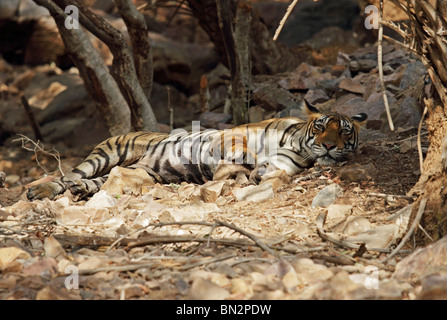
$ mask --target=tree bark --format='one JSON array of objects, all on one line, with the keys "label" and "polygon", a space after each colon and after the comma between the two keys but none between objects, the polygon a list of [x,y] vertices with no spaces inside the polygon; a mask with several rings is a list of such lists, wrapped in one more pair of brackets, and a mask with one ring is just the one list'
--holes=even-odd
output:
[{"label": "tree bark", "polygon": [[405,8],[410,21],[410,29],[405,32],[398,30],[403,36],[407,43],[412,43],[410,48],[426,66],[432,85],[436,91],[432,94],[428,94],[424,102],[427,113],[426,123],[429,135],[430,146],[423,162],[421,176],[409,194],[418,195],[418,199],[414,205],[410,220],[410,226],[415,217],[422,199],[428,199],[420,224],[430,237],[426,236],[424,232],[416,231],[416,239],[419,244],[424,244],[437,239],[447,234],[447,111],[447,46],[445,42],[445,36],[440,35],[441,30],[446,30],[447,24],[445,16],[447,5],[445,0],[430,1],[422,0],[390,0],[399,6]]},{"label": "tree bark", "polygon": [[[148,30],[146,22],[143,15],[137,11],[135,7],[130,0],[114,0],[116,6],[120,14],[126,25],[132,45],[132,49],[136,72],[139,82],[148,101],[150,100],[153,83],[153,59]],[[153,130],[156,124],[154,115],[151,107],[144,104],[144,108],[141,109],[141,115],[143,123],[143,128],[148,130],[152,128]]]},{"label": "tree bark", "polygon": [[[248,122],[248,109],[251,80],[251,58],[249,24],[250,26],[251,16],[249,12],[250,6],[244,2],[240,2],[236,10],[236,15],[234,18],[228,2],[229,1],[221,0],[216,1],[219,23],[226,51],[231,77],[231,102],[233,121],[235,125],[243,124]],[[233,29],[233,19],[236,23]]]},{"label": "tree bark", "polygon": [[[85,7],[85,5],[78,0],[69,1],[80,9],[80,21],[83,26],[107,45],[114,57],[111,69],[111,73],[118,85],[131,110],[131,116],[132,124],[135,130],[158,131],[158,126],[155,116],[138,78],[131,49],[128,46],[122,33],[109,24],[108,22]],[[68,0],[55,0],[65,4],[68,5]],[[128,3],[122,7],[130,6]],[[143,114],[145,122],[142,121]],[[131,15],[127,13],[123,15]]]},{"label": "tree bark", "polygon": [[52,16],[55,20],[65,46],[73,62],[78,69],[89,94],[98,104],[99,109],[105,120],[106,125],[109,129],[111,135],[116,135],[128,133],[131,129],[130,111],[125,100],[121,94],[116,82],[110,74],[107,66],[99,54],[93,47],[84,31],[80,28],[68,29],[64,26],[67,16],[61,8],[53,2],[49,0],[35,0],[36,3],[47,8]]},{"label": "tree bark", "polygon": [[[251,20],[249,30],[251,47],[250,47],[252,63],[252,70],[254,74],[273,74],[290,70],[296,68],[300,62],[296,55],[293,54],[291,50],[280,43],[273,41],[272,36],[253,8],[247,7],[248,12],[251,16]],[[222,63],[228,67],[230,62],[227,57],[224,39],[222,37],[219,26],[216,2],[215,0],[187,0],[188,5],[192,10],[194,15],[198,20],[200,25],[207,33],[214,44],[220,56]],[[239,0],[221,0],[228,5],[234,18],[239,4]]]}]

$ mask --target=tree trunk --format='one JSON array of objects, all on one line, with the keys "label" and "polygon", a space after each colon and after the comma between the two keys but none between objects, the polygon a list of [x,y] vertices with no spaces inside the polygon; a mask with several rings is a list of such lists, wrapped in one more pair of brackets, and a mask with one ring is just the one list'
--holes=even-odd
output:
[{"label": "tree trunk", "polygon": [[[50,12],[55,20],[64,42],[66,48],[80,72],[90,96],[99,102],[101,112],[112,135],[120,134],[135,130],[158,131],[157,121],[149,103],[149,99],[152,86],[152,58],[147,29],[144,19],[129,0],[115,0],[119,12],[126,24],[132,41],[133,51],[129,48],[122,33],[109,24],[106,20],[89,10],[81,0],[36,0],[35,2],[46,7]],[[79,20],[84,27],[108,46],[114,58],[110,71],[95,50],[81,28],[66,28],[65,23],[67,16],[62,9],[73,4],[79,11]]]},{"label": "tree trunk", "polygon": [[[280,43],[273,41],[271,34],[254,9],[249,6],[245,6],[251,16],[251,20],[248,32],[250,36],[252,68],[254,74],[273,74],[288,71],[297,67],[300,62],[296,55],[293,54],[291,50]],[[220,31],[216,2],[215,0],[186,0],[192,10],[194,15],[198,20],[200,25],[207,33],[214,44],[220,56],[222,63],[229,68],[229,63],[226,52],[225,43]],[[221,0],[230,8],[232,17],[236,17],[236,11],[239,4],[239,0]]]},{"label": "tree trunk", "polygon": [[107,66],[99,54],[93,47],[84,31],[80,28],[75,28],[69,29],[64,26],[67,16],[62,9],[50,0],[35,0],[36,3],[47,8],[52,16],[55,20],[65,46],[84,81],[85,86],[90,96],[96,101],[100,111],[104,118],[111,135],[127,134],[131,130],[130,111],[125,100],[121,94],[116,82],[110,74]]},{"label": "tree trunk", "polygon": [[409,194],[418,195],[418,199],[414,205],[410,220],[410,225],[415,218],[422,199],[427,199],[424,213],[421,219],[420,224],[429,237],[419,229],[416,233],[416,239],[419,244],[426,244],[447,234],[447,110],[447,45],[441,31],[447,29],[447,22],[445,14],[447,13],[447,1],[443,0],[432,1],[420,0],[390,0],[404,9],[409,18],[409,28],[405,31],[395,27],[394,30],[400,34],[410,45],[403,44],[416,54],[426,67],[432,84],[436,91],[432,94],[428,93],[428,98],[424,100],[427,116],[425,120],[428,129],[430,145],[423,164],[421,175],[418,181]]}]

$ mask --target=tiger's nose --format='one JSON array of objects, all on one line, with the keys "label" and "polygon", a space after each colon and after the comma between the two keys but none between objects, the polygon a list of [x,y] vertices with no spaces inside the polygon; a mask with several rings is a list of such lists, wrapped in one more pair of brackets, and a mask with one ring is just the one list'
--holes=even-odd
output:
[{"label": "tiger's nose", "polygon": [[335,144],[323,142],[324,143],[322,143],[324,147],[328,150],[331,150],[335,148],[336,146]]}]

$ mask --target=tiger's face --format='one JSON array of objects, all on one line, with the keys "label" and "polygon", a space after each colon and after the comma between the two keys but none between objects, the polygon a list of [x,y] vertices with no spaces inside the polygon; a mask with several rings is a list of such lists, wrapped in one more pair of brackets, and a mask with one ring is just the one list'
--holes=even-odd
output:
[{"label": "tiger's face", "polygon": [[330,165],[343,160],[347,154],[358,148],[358,134],[362,123],[367,119],[367,115],[363,113],[350,117],[336,113],[322,114],[313,106],[306,101],[309,116],[307,128],[307,139],[306,144],[314,161],[323,165]]}]

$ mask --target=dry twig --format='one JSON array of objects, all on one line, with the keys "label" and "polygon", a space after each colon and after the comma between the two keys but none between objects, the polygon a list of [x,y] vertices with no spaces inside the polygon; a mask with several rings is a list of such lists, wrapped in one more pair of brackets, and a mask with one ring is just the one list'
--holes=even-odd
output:
[{"label": "dry twig", "polygon": [[[383,26],[380,22],[379,24],[378,37],[378,62],[379,76],[384,103],[388,122],[391,131],[394,131],[394,126],[393,121],[392,119],[385,87],[383,74],[382,51],[383,30]],[[380,9],[379,22],[381,21],[383,13],[383,0],[380,0]]]},{"label": "dry twig", "polygon": [[[20,141],[21,141],[23,149],[34,152],[38,166],[48,175],[50,174],[41,164],[38,159],[38,153],[42,153],[44,154],[52,157],[57,161],[58,165],[58,169],[63,177],[64,173],[61,167],[61,163],[60,156],[59,152],[55,149],[53,147],[50,151],[45,150],[43,144],[40,144],[40,141],[34,142],[33,140],[22,134],[17,135],[21,137],[18,139],[14,139],[13,142]],[[26,146],[27,143],[31,143],[34,147],[35,148],[30,148]]]},{"label": "dry twig", "polygon": [[289,6],[286,12],[286,13],[280,22],[280,23],[274,35],[273,40],[276,41],[284,25],[293,9],[298,2],[298,0],[294,0]]},{"label": "dry twig", "polygon": [[420,221],[425,210],[425,207],[427,202],[427,198],[423,198],[420,203],[416,216],[411,226],[400,243],[399,244],[388,256],[384,261],[386,262],[387,261],[397,254],[402,248],[407,241],[413,233],[415,229],[418,225]]}]

